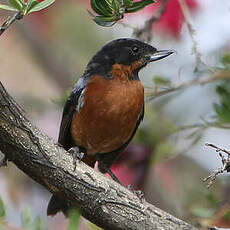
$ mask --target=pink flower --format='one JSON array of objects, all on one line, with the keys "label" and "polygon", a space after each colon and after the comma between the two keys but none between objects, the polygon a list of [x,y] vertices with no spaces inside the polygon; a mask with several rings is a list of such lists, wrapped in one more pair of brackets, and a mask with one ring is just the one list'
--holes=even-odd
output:
[{"label": "pink flower", "polygon": [[[181,30],[181,28],[184,22],[184,17],[179,3],[178,0],[168,0],[165,11],[164,12],[160,19],[156,22],[155,22],[153,27],[152,30],[156,31],[160,34],[166,36],[164,35],[168,34],[176,38],[178,38]],[[143,10],[139,11],[140,14],[146,16],[146,18],[149,18],[156,13],[162,2],[162,0],[158,0],[157,2],[150,5],[146,7]],[[191,13],[198,9],[198,5],[197,0],[185,0],[189,9],[190,9]]]}]

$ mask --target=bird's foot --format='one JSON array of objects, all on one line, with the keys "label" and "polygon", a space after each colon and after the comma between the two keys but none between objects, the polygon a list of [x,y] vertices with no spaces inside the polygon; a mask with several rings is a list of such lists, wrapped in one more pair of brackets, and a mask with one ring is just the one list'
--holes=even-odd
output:
[{"label": "bird's foot", "polygon": [[122,185],[122,184],[118,178],[116,176],[111,170],[110,168],[105,165],[107,164],[103,164],[105,163],[98,157],[98,166],[99,170],[103,173],[108,173],[113,180],[119,184]]},{"label": "bird's foot", "polygon": [[142,203],[143,202],[145,198],[144,197],[144,193],[140,190],[134,190],[132,187],[132,185],[128,185],[127,188],[129,190],[135,194],[139,199]]},{"label": "bird's foot", "polygon": [[0,154],[0,155],[4,155],[3,156],[0,160],[0,167],[5,166],[7,166],[7,161],[8,161],[7,157],[3,154]]},{"label": "bird's foot", "polygon": [[73,159],[74,170],[75,172],[77,164],[81,161],[84,156],[84,153],[80,152],[79,148],[77,147],[73,147],[69,149],[68,152],[72,155]]}]

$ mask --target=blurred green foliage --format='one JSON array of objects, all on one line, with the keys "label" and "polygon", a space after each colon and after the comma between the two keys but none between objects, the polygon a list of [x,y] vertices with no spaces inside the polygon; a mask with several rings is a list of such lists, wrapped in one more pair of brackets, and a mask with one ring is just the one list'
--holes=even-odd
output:
[{"label": "blurred green foliage", "polygon": [[76,230],[80,229],[78,227],[79,223],[80,215],[79,211],[76,209],[71,209],[68,215],[69,221],[69,223],[68,230]]},{"label": "blurred green foliage", "polygon": [[171,86],[171,81],[170,80],[158,75],[157,75],[153,77],[153,81],[155,86]]},{"label": "blurred green foliage", "polygon": [[39,217],[37,217],[33,220],[30,208],[26,207],[21,214],[21,223],[23,230],[44,230],[48,229],[46,228],[44,223],[42,219]]},{"label": "blurred green foliage", "polygon": [[230,210],[228,211],[224,214],[223,219],[226,221],[230,221]]},{"label": "blurred green foliage", "polygon": [[160,160],[160,159],[174,155],[176,151],[174,146],[167,142],[167,137],[168,139],[169,135],[173,133],[175,129],[175,124],[171,121],[163,116],[161,111],[160,108],[156,109],[157,108],[154,109],[151,105],[147,104],[145,107],[145,116],[143,124],[139,127],[136,134],[133,140],[137,143],[143,144],[143,143],[149,146],[153,149],[152,161]]},{"label": "blurred green foliage", "polygon": [[5,210],[5,206],[1,198],[0,199],[0,225],[2,220],[3,221],[5,217],[5,213],[6,215]]},{"label": "blurred green foliage", "polygon": [[[31,211],[29,208],[25,208],[21,214],[21,228],[24,230],[47,230],[47,228],[45,225],[43,220],[39,217],[37,217],[33,220],[32,216]],[[5,226],[7,226],[6,215],[6,211],[5,206],[1,198],[0,199],[0,230],[7,229],[9,229]]]},{"label": "blurred green foliage", "polygon": [[159,111],[155,111],[153,107],[150,105],[146,105],[145,108],[145,116],[143,124],[139,127],[136,134],[134,139],[136,143],[144,143],[154,148],[156,147],[156,143],[158,143],[162,140],[163,140],[174,130],[174,126],[171,122],[166,120],[161,116]]},{"label": "blurred green foliage", "polygon": [[196,206],[191,208],[191,213],[193,217],[206,218],[212,217],[217,210],[218,210],[219,206],[220,199],[218,199],[217,195],[209,190],[203,188],[200,194],[198,195],[202,196],[202,200],[206,202],[204,203],[203,201],[201,205],[197,205],[196,203]]},{"label": "blurred green foliage", "polygon": [[[219,103],[216,103],[213,105],[216,116],[219,121],[219,122],[228,123],[230,122],[230,81],[228,80],[224,80],[221,84],[216,87],[216,92],[219,99]],[[227,71],[230,67],[230,53],[225,53],[221,59],[221,64],[222,64],[224,68],[223,67],[222,71]]]},{"label": "blurred green foliage", "polygon": [[224,68],[230,68],[230,53],[225,53],[227,54],[224,54],[221,60],[222,64],[226,67]]},{"label": "blurred green foliage", "polygon": [[155,162],[161,160],[166,160],[168,158],[173,156],[177,154],[177,151],[174,145],[171,144],[166,142],[167,141],[163,141],[158,144],[157,145],[153,155],[152,160]]},{"label": "blurred green foliage", "polygon": [[63,108],[65,103],[71,92],[71,89],[70,89],[63,91],[61,95],[59,95],[61,96],[52,100],[53,103],[61,108]]},{"label": "blurred green foliage", "polygon": [[216,88],[216,92],[219,99],[219,103],[214,103],[213,107],[216,114],[217,118],[220,122],[229,123],[230,121],[230,86],[229,81],[224,81],[222,84],[217,86]]}]

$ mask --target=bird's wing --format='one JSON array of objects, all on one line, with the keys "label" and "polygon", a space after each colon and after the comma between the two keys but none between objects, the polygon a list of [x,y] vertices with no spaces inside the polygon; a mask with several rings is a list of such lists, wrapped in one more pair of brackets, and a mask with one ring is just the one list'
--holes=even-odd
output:
[{"label": "bird's wing", "polygon": [[59,143],[67,150],[74,146],[72,145],[74,144],[72,139],[70,130],[71,126],[71,124],[74,113],[75,112],[81,108],[81,101],[80,99],[86,84],[85,80],[82,78],[80,78],[74,88],[72,92],[68,98],[66,102],[63,110],[62,119],[60,127],[59,134],[58,143]]}]

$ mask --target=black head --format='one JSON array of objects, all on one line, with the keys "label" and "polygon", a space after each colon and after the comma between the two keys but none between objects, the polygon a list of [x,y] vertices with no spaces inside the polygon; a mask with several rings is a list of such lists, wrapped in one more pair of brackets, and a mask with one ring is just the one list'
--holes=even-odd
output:
[{"label": "black head", "polygon": [[92,74],[101,74],[105,76],[109,73],[111,69],[114,64],[120,64],[125,66],[129,66],[136,62],[140,63],[136,66],[134,71],[138,72],[141,68],[145,67],[148,63],[159,60],[168,56],[172,54],[174,51],[168,50],[157,51],[157,49],[150,45],[135,39],[122,38],[124,39],[120,39],[114,40],[103,46],[101,50],[97,52],[97,53],[90,61],[87,67],[86,71]]}]

